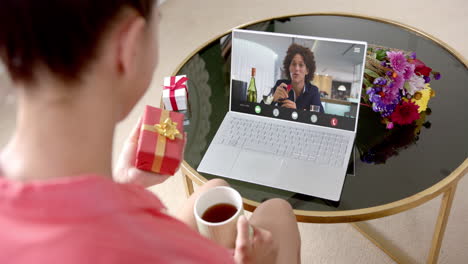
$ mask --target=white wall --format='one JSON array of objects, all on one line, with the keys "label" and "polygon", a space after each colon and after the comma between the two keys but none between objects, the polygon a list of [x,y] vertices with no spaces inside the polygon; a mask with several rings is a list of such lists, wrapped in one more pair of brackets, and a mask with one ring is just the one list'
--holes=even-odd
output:
[{"label": "white wall", "polygon": [[278,79],[281,79],[281,73],[282,61],[288,48],[292,41],[290,38],[279,38],[275,36],[260,35],[256,34],[238,32],[235,39],[233,41],[233,49],[231,73],[234,79],[243,81],[249,83],[251,76],[251,68],[254,67],[257,69],[256,78],[256,85],[258,94],[257,98],[258,102],[262,99],[262,95],[268,94]]}]

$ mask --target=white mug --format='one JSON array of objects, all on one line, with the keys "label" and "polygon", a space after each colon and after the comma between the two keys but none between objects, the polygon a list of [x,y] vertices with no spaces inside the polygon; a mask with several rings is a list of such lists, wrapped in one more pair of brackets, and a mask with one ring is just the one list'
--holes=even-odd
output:
[{"label": "white mug", "polygon": [[[194,214],[200,234],[210,239],[227,248],[234,248],[237,234],[237,222],[240,216],[244,215],[243,203],[241,195],[237,191],[232,188],[224,186],[218,186],[220,187],[215,187],[205,192],[196,200],[194,208]],[[202,217],[206,210],[215,205],[224,203],[235,206],[237,209],[236,213],[228,219],[222,222],[212,223],[214,222],[208,222],[202,219]]]}]

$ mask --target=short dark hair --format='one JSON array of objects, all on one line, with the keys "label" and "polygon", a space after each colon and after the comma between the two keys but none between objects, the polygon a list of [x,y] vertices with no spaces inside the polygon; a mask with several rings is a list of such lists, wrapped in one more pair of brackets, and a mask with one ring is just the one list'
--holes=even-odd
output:
[{"label": "short dark hair", "polygon": [[32,84],[36,79],[36,71],[39,66],[44,66],[64,81],[76,81],[89,63],[96,55],[97,48],[104,32],[120,13],[123,7],[129,7],[135,9],[144,19],[149,19],[156,1],[152,0],[37,0],[3,0],[0,9],[0,57],[3,61],[13,81],[20,81]]},{"label": "short dark hair", "polygon": [[295,55],[298,54],[302,56],[309,72],[310,73],[305,76],[305,81],[309,82],[313,80],[316,68],[316,65],[314,55],[312,51],[308,48],[295,43],[294,43],[289,46],[289,47],[287,51],[287,54],[283,62],[283,68],[288,79],[290,78],[290,74],[289,67]]}]

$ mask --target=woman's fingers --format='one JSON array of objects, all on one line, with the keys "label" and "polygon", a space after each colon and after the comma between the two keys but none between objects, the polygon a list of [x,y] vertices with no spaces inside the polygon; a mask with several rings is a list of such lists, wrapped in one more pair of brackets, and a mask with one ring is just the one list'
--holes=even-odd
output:
[{"label": "woman's fingers", "polygon": [[288,98],[287,95],[286,95],[284,90],[280,88],[279,90],[278,88],[278,93],[276,93],[276,98],[277,96],[278,100],[286,99]]},{"label": "woman's fingers", "polygon": [[288,98],[287,87],[288,86],[284,83],[281,83],[281,84],[277,86],[274,95],[274,101],[278,101],[279,99],[283,99]]},{"label": "woman's fingers", "polygon": [[256,228],[255,230],[254,239],[259,242],[262,243],[269,245],[273,243],[273,237],[271,232],[267,230],[260,228]]},{"label": "woman's fingers", "polygon": [[248,258],[251,250],[251,243],[249,235],[249,224],[245,216],[241,216],[238,220],[237,225],[237,232],[238,230],[236,241],[236,246],[235,251],[236,259],[243,261],[247,255]]},{"label": "woman's fingers", "polygon": [[123,147],[120,157],[122,159],[121,162],[127,164],[132,164],[134,161],[136,157],[136,153],[137,145],[140,134],[140,130],[142,123],[142,118],[139,118],[138,123],[137,121],[134,127],[133,127],[131,132],[125,141]]},{"label": "woman's fingers", "polygon": [[278,86],[282,88],[283,89],[279,89],[281,94],[281,98],[286,98],[290,97],[288,95],[287,88],[287,84],[283,83],[282,83]]},{"label": "woman's fingers", "polygon": [[132,143],[137,143],[139,138],[140,132],[140,130],[142,123],[143,122],[141,117],[140,117],[132,129],[132,130],[127,139],[127,142]]},{"label": "woman's fingers", "polygon": [[287,91],[287,84],[283,82],[284,83],[282,83],[278,86],[280,87]]},{"label": "woman's fingers", "polygon": [[281,89],[281,92],[282,98],[288,98],[289,97],[287,92],[285,91],[287,90]]},{"label": "woman's fingers", "polygon": [[296,109],[296,105],[293,101],[289,100],[285,100],[283,101],[281,106],[287,108],[289,108]]}]

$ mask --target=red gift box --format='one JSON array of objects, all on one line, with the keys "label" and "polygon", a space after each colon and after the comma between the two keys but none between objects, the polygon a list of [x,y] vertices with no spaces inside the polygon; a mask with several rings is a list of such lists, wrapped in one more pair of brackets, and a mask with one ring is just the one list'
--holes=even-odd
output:
[{"label": "red gift box", "polygon": [[146,106],[139,138],[135,166],[141,170],[150,171],[164,175],[174,175],[178,168],[183,158],[183,150],[185,142],[185,138],[183,130],[183,125],[184,115],[179,113],[169,111],[149,106]]}]

